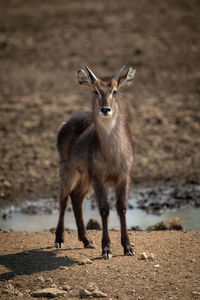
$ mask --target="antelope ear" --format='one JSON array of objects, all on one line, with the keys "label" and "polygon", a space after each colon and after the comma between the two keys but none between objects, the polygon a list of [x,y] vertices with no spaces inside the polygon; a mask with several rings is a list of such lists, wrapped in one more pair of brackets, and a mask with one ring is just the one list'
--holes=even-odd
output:
[{"label": "antelope ear", "polygon": [[128,84],[126,85],[130,85],[131,84],[135,74],[136,70],[131,67],[130,67],[127,72],[123,74],[123,72],[121,75],[118,81],[118,89],[122,86]]},{"label": "antelope ear", "polygon": [[90,79],[86,72],[82,69],[81,68],[78,72],[77,70],[77,80],[79,83],[79,84],[88,86],[92,88],[93,88],[93,84],[92,84]]}]

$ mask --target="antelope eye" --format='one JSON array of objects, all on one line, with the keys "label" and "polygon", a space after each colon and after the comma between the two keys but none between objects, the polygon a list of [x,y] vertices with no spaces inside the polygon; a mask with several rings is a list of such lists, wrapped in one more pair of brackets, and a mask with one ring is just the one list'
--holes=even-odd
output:
[{"label": "antelope eye", "polygon": [[117,90],[113,90],[112,94],[113,94],[114,97],[117,93]]}]

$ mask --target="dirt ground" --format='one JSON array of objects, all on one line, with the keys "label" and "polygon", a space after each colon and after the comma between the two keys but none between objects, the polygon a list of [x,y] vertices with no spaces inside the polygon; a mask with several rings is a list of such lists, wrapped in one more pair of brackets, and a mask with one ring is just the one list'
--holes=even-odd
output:
[{"label": "dirt ground", "polygon": [[58,126],[77,110],[90,108],[90,91],[77,85],[75,75],[76,71],[86,64],[99,76],[115,73],[123,64],[136,67],[135,81],[132,86],[123,89],[121,98],[124,103],[135,146],[136,158],[132,179],[134,184],[182,182],[200,182],[200,124],[199,120],[200,102],[200,72],[198,66],[200,59],[199,45],[200,7],[198,0],[141,1],[83,1],[45,1],[1,0],[0,5],[0,145],[0,204],[2,205],[11,201],[50,196],[57,197],[59,184],[56,176],[58,168],[58,158],[55,145]]},{"label": "dirt ground", "polygon": [[[140,299],[144,300],[169,299],[199,299],[200,295],[199,279],[200,255],[199,251],[200,245],[200,232],[191,231],[189,232],[184,231],[178,232],[171,231],[151,232],[129,232],[130,241],[135,244],[134,249],[136,255],[133,257],[124,257],[120,241],[120,231],[111,231],[110,234],[113,253],[113,258],[107,261],[100,259],[101,231],[90,231],[89,233],[97,249],[86,249],[82,248],[82,244],[78,241],[76,232],[66,232],[66,240],[64,248],[60,250],[55,250],[52,246],[54,242],[54,234],[49,232],[31,233],[20,232],[16,233],[12,232],[0,232],[1,247],[0,250],[0,283],[1,299],[25,299],[32,298],[31,294],[40,289],[57,286],[61,291],[63,287],[67,292],[65,296],[56,297],[59,299],[78,299],[81,286],[86,290],[91,282],[98,287],[101,292],[107,294],[106,299]],[[140,254],[144,252],[153,252],[154,258],[152,261],[148,260],[140,260]],[[91,260],[91,264],[78,265],[86,259]],[[41,297],[38,299],[46,299]]]}]

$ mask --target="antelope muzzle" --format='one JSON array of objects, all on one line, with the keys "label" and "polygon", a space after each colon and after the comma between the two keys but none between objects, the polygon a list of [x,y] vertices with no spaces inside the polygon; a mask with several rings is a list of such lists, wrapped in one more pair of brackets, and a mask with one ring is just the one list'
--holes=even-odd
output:
[{"label": "antelope muzzle", "polygon": [[112,116],[112,109],[108,106],[102,106],[100,110],[100,115],[107,116]]}]

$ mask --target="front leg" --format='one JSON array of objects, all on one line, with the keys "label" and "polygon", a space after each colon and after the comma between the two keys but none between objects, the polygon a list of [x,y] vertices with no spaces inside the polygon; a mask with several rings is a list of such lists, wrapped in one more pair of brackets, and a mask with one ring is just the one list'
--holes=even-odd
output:
[{"label": "front leg", "polygon": [[110,240],[108,230],[108,224],[109,208],[109,204],[107,198],[107,196],[104,184],[100,181],[102,180],[96,178],[93,183],[94,187],[95,195],[97,199],[99,208],[100,216],[101,214],[103,232],[102,239],[102,258],[106,259],[110,259],[112,257],[110,247]]},{"label": "front leg", "polygon": [[130,241],[128,236],[126,220],[127,203],[128,189],[129,183],[128,185],[128,180],[125,180],[119,184],[116,188],[116,192],[117,202],[116,204],[118,213],[120,218],[121,230],[121,243],[124,249],[124,255],[133,256],[134,254],[133,250],[131,247]]}]

